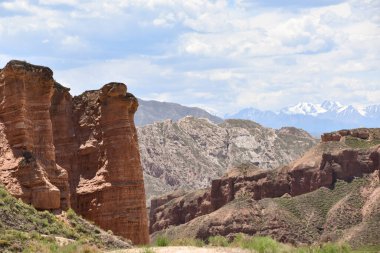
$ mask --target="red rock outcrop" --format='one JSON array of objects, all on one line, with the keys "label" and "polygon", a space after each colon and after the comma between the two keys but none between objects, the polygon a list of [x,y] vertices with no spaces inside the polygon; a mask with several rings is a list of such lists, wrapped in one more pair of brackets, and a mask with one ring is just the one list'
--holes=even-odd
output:
[{"label": "red rock outcrop", "polygon": [[349,136],[362,139],[365,140],[372,139],[374,134],[370,131],[374,129],[361,128],[357,128],[359,129],[346,130],[342,130],[335,132],[329,133],[325,133],[322,135],[321,136],[321,141],[323,142],[336,141],[341,141],[342,138],[348,136]]},{"label": "red rock outcrop", "polygon": [[79,124],[75,125],[75,130],[79,144],[74,160],[78,161],[76,173],[71,181],[76,193],[76,203],[72,207],[85,217],[92,220],[102,228],[112,230],[115,234],[123,236],[138,244],[146,244],[149,240],[144,185],[136,131],[133,118],[138,106],[137,100],[132,94],[128,93],[125,85],[121,83],[111,83],[106,85],[99,91],[93,91],[87,92],[73,99],[74,107],[74,117]]},{"label": "red rock outcrop", "polygon": [[1,181],[12,194],[33,205],[39,209],[50,209],[67,208],[70,204],[67,171],[56,164],[53,140],[53,131],[49,111],[54,88],[53,72],[49,68],[32,65],[17,61],[11,61],[0,72],[0,101],[1,140],[0,172]]},{"label": "red rock outcrop", "polygon": [[340,134],[334,133],[324,133],[321,137],[322,142],[335,141],[340,141],[342,136]]},{"label": "red rock outcrop", "polygon": [[200,216],[184,224],[169,227],[161,231],[151,234],[152,240],[164,235],[170,240],[185,238],[194,238],[206,240],[211,236],[224,236],[232,241],[237,236],[269,236],[276,240],[294,245],[317,244],[329,242],[347,243],[354,248],[360,248],[367,245],[377,245],[380,240],[379,228],[380,224],[380,182],[377,176],[378,171],[360,177],[348,182],[340,180],[336,182],[333,188],[322,187],[312,192],[292,197],[288,194],[278,198],[265,198],[257,201],[247,196],[241,196],[218,209],[208,214]]},{"label": "red rock outcrop", "polygon": [[116,234],[132,240],[135,244],[146,244],[149,240],[143,178],[134,119],[138,104],[137,100],[132,94],[128,93],[125,85],[121,83],[109,83],[100,90],[86,92],[77,97],[72,97],[68,89],[55,82],[52,76],[53,72],[49,68],[33,65],[19,61],[10,61],[0,73],[0,181],[13,195],[18,197],[40,209],[67,209],[71,207],[79,213],[104,229],[111,230]]},{"label": "red rock outcrop", "polygon": [[246,171],[241,171],[241,168],[237,168],[237,173],[232,172],[225,177],[213,181],[210,189],[198,192],[190,193],[171,200],[169,203],[163,202],[161,206],[157,206],[157,201],[152,200],[153,205],[150,211],[150,233],[162,230],[170,226],[175,225],[183,224],[202,215],[213,212],[224,206],[236,198],[245,197],[255,200],[260,200],[264,198],[272,198],[284,196],[296,196],[314,191],[322,187],[332,188],[336,180],[350,181],[357,177],[361,177],[365,174],[368,174],[380,169],[380,146],[365,150],[345,149],[336,153],[323,151],[327,144],[322,143],[318,146],[305,154],[305,156],[292,164],[274,171],[262,170],[256,168]]}]

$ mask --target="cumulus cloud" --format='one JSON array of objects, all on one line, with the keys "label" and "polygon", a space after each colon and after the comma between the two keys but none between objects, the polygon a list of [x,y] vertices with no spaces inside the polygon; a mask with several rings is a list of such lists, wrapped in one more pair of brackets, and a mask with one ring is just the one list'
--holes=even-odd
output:
[{"label": "cumulus cloud", "polygon": [[71,87],[75,95],[86,89],[94,89],[109,81],[122,81],[127,83],[130,91],[142,98],[164,100],[191,105],[200,105],[220,115],[234,112],[244,107],[252,106],[262,109],[276,109],[301,101],[319,102],[326,99],[337,99],[344,103],[375,103],[380,86],[380,58],[380,3],[376,0],[315,0],[305,1],[297,0],[287,1],[286,5],[280,0],[257,1],[239,0],[194,0],[184,1],[162,0],[69,1],[55,0],[17,0],[0,2],[0,63],[4,65],[9,58],[19,58],[38,64],[46,64],[55,70],[57,80]]}]

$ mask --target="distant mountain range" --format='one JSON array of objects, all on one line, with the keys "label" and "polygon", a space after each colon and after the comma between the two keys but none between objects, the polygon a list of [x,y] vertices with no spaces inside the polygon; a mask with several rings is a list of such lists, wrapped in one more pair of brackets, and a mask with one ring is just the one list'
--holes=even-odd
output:
[{"label": "distant mountain range", "polygon": [[202,109],[195,107],[182,106],[182,105],[176,103],[162,102],[152,100],[148,101],[140,99],[138,99],[139,103],[139,108],[135,115],[135,124],[138,126],[142,126],[153,123],[158,121],[162,121],[168,119],[175,121],[187,116],[193,116],[199,118],[205,118],[209,119],[212,123],[219,123],[223,122],[223,119],[213,115]]},{"label": "distant mountain range", "polygon": [[[277,129],[288,126],[291,126],[304,129],[315,136],[319,136],[320,134],[346,128],[373,127],[380,127],[380,105],[364,106],[342,105],[341,103],[332,101],[325,101],[321,104],[305,103],[300,103],[290,107],[286,107],[277,112],[267,110],[263,111],[255,108],[246,108],[235,114],[226,115],[224,119],[242,119],[251,120],[264,126]],[[135,121],[137,126],[141,126],[168,119],[176,121],[186,116],[193,116],[199,118],[207,118],[214,123],[222,123],[223,119],[213,115],[200,108],[184,106],[176,103],[172,103],[155,101],[148,101],[139,99],[139,109],[135,116]]]},{"label": "distant mountain range", "polygon": [[300,103],[290,107],[285,107],[278,112],[268,111],[263,111],[253,108],[247,108],[242,110],[235,114],[225,116],[225,118],[242,119],[246,119],[251,120],[268,127],[279,128],[286,126],[292,126],[303,129],[316,136],[324,132],[328,132],[345,128],[372,127],[380,127],[380,105],[364,106],[342,105],[341,103],[332,101],[325,101],[321,104],[305,103]]}]

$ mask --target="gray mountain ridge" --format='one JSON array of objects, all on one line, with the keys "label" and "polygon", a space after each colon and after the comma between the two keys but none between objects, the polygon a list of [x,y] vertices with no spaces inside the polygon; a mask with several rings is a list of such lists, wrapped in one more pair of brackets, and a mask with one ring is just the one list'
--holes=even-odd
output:
[{"label": "gray mountain ridge", "polygon": [[148,101],[146,100],[138,99],[139,103],[139,108],[135,115],[135,122],[136,126],[142,126],[153,123],[159,121],[170,119],[176,121],[186,116],[192,116],[200,118],[206,118],[215,123],[219,123],[223,122],[223,119],[213,115],[202,109],[201,108],[184,106],[177,103],[165,102],[156,101],[152,100]]},{"label": "gray mountain ridge", "polygon": [[276,128],[280,128],[286,126],[291,126],[304,129],[313,135],[318,136],[325,132],[330,132],[345,128],[374,127],[378,127],[380,124],[380,105],[363,106],[343,105],[337,102],[331,101],[325,101],[320,104],[304,103],[300,103],[294,106],[282,108],[279,112],[265,111],[253,108],[246,108],[241,110],[237,113],[230,115],[226,115],[225,118],[244,119],[252,120],[267,127]]},{"label": "gray mountain ridge", "polygon": [[272,169],[285,165],[299,157],[318,142],[306,132],[300,129],[292,128],[282,128],[278,130],[263,127],[257,123],[247,120],[227,120],[220,124],[216,124],[205,118],[199,118],[188,116],[177,121],[167,120],[150,124],[137,128],[141,158],[144,175],[147,199],[176,190],[193,190],[208,187],[212,180],[221,177],[227,170],[243,164],[250,164],[266,169]]}]

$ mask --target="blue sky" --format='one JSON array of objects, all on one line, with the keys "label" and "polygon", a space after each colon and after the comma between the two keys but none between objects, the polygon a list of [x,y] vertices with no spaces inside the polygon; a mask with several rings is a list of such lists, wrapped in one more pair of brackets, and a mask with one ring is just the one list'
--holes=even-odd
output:
[{"label": "blue sky", "polygon": [[79,94],[85,90],[98,88],[109,81],[120,81],[126,83],[130,92],[141,98],[174,102],[204,108],[219,115],[235,112],[244,107],[275,110],[303,101],[318,103],[324,100],[336,100],[346,104],[380,104],[380,0],[307,0],[268,0],[264,1],[246,0],[115,0],[111,1],[47,0],[15,0],[11,1],[0,1],[0,66],[5,65],[11,58],[51,67],[56,80],[72,89],[72,94]]}]

